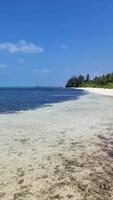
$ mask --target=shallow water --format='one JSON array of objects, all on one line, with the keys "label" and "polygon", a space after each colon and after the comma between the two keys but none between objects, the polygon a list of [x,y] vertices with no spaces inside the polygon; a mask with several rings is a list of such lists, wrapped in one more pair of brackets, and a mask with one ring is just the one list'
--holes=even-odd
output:
[{"label": "shallow water", "polygon": [[87,93],[81,89],[80,91],[76,90],[64,88],[60,88],[40,87],[33,87],[29,88],[29,87],[27,88],[0,88],[0,113],[9,113],[24,110],[34,109],[46,106],[51,106],[52,103],[64,102],[68,100],[75,100],[79,98],[81,96]]},{"label": "shallow water", "polygon": [[50,107],[45,107],[38,109],[26,111],[22,111],[17,113],[5,114],[0,114],[0,200],[44,200],[59,199],[66,200],[70,199],[75,200],[84,200],[91,199],[95,200],[100,199],[102,200],[113,199],[113,185],[112,180],[113,176],[112,172],[113,146],[113,114],[112,110],[113,106],[113,99],[110,97],[105,97],[89,93],[85,95],[81,95],[78,99],[55,104],[55,103]]}]

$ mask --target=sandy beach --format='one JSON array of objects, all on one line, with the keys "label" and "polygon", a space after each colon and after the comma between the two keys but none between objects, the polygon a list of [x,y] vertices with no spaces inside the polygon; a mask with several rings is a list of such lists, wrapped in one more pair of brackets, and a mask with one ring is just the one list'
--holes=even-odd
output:
[{"label": "sandy beach", "polygon": [[112,110],[113,106],[113,99],[109,97],[105,97],[100,95],[96,95],[92,93],[89,93],[82,96],[76,100],[59,103],[46,107],[34,110],[25,111],[9,114],[0,114],[0,200],[59,200],[66,200],[70,199],[75,200],[113,200],[113,141],[113,114]]},{"label": "sandy beach", "polygon": [[112,96],[113,98],[113,89],[109,89],[99,88],[78,88],[80,89],[84,89],[82,90],[86,91],[97,94],[107,96]]}]

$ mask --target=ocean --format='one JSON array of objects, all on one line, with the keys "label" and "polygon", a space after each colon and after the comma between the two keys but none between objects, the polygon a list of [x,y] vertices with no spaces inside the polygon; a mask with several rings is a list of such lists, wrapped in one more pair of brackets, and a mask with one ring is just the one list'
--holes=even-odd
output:
[{"label": "ocean", "polygon": [[79,96],[83,95],[86,93],[82,90],[79,90],[79,91],[75,89],[62,88],[38,87],[28,87],[24,88],[0,88],[0,113],[10,113],[18,111],[33,109],[39,108],[45,106],[50,106],[54,103],[59,103],[61,102],[75,99],[75,100],[79,98]]}]

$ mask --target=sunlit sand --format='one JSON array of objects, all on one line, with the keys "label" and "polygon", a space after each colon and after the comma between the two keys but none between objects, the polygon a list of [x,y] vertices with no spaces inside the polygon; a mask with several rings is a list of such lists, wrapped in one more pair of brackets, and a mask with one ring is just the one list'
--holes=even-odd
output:
[{"label": "sunlit sand", "polygon": [[[101,95],[108,96],[113,96],[113,89],[109,89],[99,88],[81,88],[82,89],[85,91],[91,92],[94,93]],[[80,89],[80,88],[79,88],[79,89]]]},{"label": "sunlit sand", "polygon": [[65,102],[52,105],[53,106],[10,114],[1,114],[0,117],[0,200],[46,200],[57,199],[66,200],[70,199],[75,200],[95,200],[100,199],[102,200],[113,199],[113,183],[112,179],[113,175],[113,168],[112,164],[113,160],[113,99],[110,97],[106,97],[88,93],[88,94],[81,96],[78,100]]}]

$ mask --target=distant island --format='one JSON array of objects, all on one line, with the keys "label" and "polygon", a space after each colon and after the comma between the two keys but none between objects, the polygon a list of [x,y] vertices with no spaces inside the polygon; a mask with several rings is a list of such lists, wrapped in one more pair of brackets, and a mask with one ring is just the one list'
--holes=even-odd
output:
[{"label": "distant island", "polygon": [[76,76],[72,76],[67,82],[65,87],[87,87],[102,88],[113,88],[113,73],[108,73],[108,74],[100,76],[96,76],[94,79],[90,79],[90,75],[88,73],[86,76],[82,75]]}]

